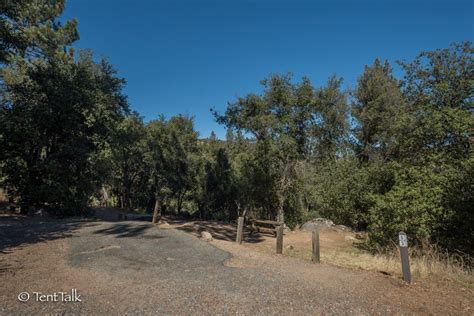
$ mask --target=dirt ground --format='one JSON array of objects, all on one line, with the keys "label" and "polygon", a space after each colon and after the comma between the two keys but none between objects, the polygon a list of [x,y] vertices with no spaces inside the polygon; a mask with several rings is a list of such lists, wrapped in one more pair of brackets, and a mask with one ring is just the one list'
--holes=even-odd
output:
[{"label": "dirt ground", "polygon": [[[421,276],[412,262],[412,285],[407,285],[402,281],[401,268],[398,255],[395,259],[395,263],[384,259],[376,258],[357,247],[360,242],[358,234],[349,230],[343,230],[336,228],[328,228],[320,231],[320,239],[321,265],[347,268],[353,271],[363,271],[377,276],[382,276],[394,284],[413,291],[412,299],[420,301],[420,306],[425,304],[434,305],[441,302],[445,306],[453,307],[453,312],[446,313],[473,312],[474,304],[473,277],[462,278],[462,282],[448,277],[433,275],[429,277]],[[235,245],[236,233],[236,225],[224,222],[208,221],[186,221],[168,218],[167,223],[173,228],[185,231],[199,237],[202,231],[208,231],[213,235],[215,245],[226,250],[233,249]],[[310,262],[312,257],[311,232],[300,230],[285,231],[284,238],[283,256],[286,256]],[[276,246],[276,238],[270,234],[252,234],[250,227],[245,227],[243,244],[235,249],[242,253],[242,249],[275,256]]]},{"label": "dirt ground", "polygon": [[[80,219],[52,220],[0,215],[0,314],[192,314],[291,314],[297,315],[320,314],[472,314],[473,307],[472,294],[469,290],[451,286],[441,287],[423,279],[409,286],[405,285],[397,275],[389,275],[378,272],[342,268],[326,263],[316,265],[305,259],[273,254],[275,239],[269,236],[245,234],[245,243],[240,246],[235,243],[235,225],[214,222],[186,222],[168,219],[168,223],[155,226],[145,222],[133,221],[116,221],[112,215],[106,220],[89,221]],[[23,291],[49,293],[77,288],[84,301],[75,303],[43,302],[18,302],[17,295]],[[350,247],[350,240],[337,232],[322,232],[321,237],[322,251]],[[306,247],[309,233],[286,233],[285,238],[285,254]],[[214,235],[214,241],[205,242],[197,238],[204,229]]]}]

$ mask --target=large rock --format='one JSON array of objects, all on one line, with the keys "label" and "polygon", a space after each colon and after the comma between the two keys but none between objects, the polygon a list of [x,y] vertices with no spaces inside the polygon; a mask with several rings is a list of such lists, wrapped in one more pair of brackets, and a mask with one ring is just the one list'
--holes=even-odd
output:
[{"label": "large rock", "polygon": [[201,232],[201,239],[205,241],[211,241],[213,239],[212,234],[206,231],[202,231],[204,232]]},{"label": "large rock", "polygon": [[347,235],[343,238],[347,241],[352,241],[354,242],[358,240],[354,237],[349,235]]},{"label": "large rock", "polygon": [[172,228],[171,225],[169,225],[166,221],[162,220],[161,220],[158,222],[159,228],[166,229]]},{"label": "large rock", "polygon": [[335,225],[334,228],[334,230],[339,231],[337,230],[342,231],[346,231],[351,232],[352,230],[352,229],[344,225]]},{"label": "large rock", "polygon": [[301,230],[310,231],[316,230],[317,229],[322,230],[330,228],[334,226],[334,223],[330,220],[322,218],[316,218],[312,220],[307,222],[302,225],[301,226]]}]

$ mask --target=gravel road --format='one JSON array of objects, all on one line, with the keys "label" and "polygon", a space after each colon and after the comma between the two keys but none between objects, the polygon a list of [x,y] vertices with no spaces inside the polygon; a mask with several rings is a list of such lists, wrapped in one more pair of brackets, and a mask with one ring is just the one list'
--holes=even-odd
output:
[{"label": "gravel road", "polygon": [[[434,303],[428,294],[425,302],[420,300],[418,293],[424,289],[404,286],[399,280],[363,271],[352,271],[325,265],[315,265],[305,261],[276,255],[266,255],[226,241],[205,242],[187,233],[173,229],[162,229],[143,222],[124,221],[120,222],[91,222],[75,223],[66,236],[57,236],[58,224],[64,229],[64,222],[40,225],[44,231],[49,226],[55,237],[13,248],[3,248],[4,256],[0,264],[0,275],[7,285],[0,290],[0,314],[42,314],[49,313],[72,314],[212,314],[291,314],[300,315],[319,314],[430,313],[450,310],[450,306]],[[81,297],[81,302],[71,303],[47,302],[18,302],[17,295],[23,291],[49,293],[68,290],[76,288]],[[468,312],[469,302],[460,302],[465,305],[456,307],[459,312]],[[14,269],[15,263],[21,267]]]}]

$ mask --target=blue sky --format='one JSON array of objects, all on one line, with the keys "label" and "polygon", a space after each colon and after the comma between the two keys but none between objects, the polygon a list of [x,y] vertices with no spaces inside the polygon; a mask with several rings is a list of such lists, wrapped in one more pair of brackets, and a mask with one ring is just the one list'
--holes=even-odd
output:
[{"label": "blue sky", "polygon": [[81,39],[73,46],[81,48],[91,48],[97,56],[105,56],[128,82],[125,90],[132,109],[138,111],[148,121],[162,113],[167,117],[180,113],[194,115],[196,128],[204,138],[213,130],[222,138],[225,134],[224,128],[215,123],[209,109],[213,107],[223,112],[228,102],[248,93],[260,91],[259,81],[272,73],[291,71],[297,80],[306,74],[316,86],[323,85],[328,77],[335,74],[344,78],[346,87],[353,87],[364,66],[372,63],[375,58],[387,59],[393,63],[400,59],[412,60],[420,51],[447,47],[451,42],[473,40],[474,26],[474,6],[472,1],[441,0],[427,1],[266,1],[227,1],[89,0],[68,0],[63,19],[77,18]]}]

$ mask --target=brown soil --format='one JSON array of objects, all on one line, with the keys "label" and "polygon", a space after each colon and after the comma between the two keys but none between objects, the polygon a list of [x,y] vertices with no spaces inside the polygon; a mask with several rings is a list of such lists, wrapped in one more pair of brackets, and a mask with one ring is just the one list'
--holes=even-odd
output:
[{"label": "brown soil", "polygon": [[[161,314],[241,314],[271,314],[284,313],[301,315],[306,314],[348,313],[365,314],[471,314],[473,309],[472,292],[452,285],[440,286],[428,280],[417,280],[412,286],[405,285],[397,275],[391,276],[374,271],[350,270],[323,263],[318,265],[303,259],[273,254],[275,239],[270,236],[244,234],[246,242],[242,246],[235,243],[235,225],[215,222],[187,222],[168,220],[169,225],[159,225],[155,227],[137,222],[86,222],[76,226],[70,226],[67,234],[56,234],[26,242],[10,241],[9,247],[0,249],[0,276],[2,283],[0,290],[0,314],[22,313],[31,314],[54,314],[63,312],[81,314],[160,313],[156,306],[167,307]],[[204,230],[211,232],[215,239],[209,244],[230,253],[230,259],[226,260],[223,267],[210,265],[196,268],[196,274],[188,269],[172,271],[181,262],[186,263],[193,254],[186,252],[166,259],[169,265],[163,275],[158,265],[160,250],[149,259],[152,249],[163,240],[171,238],[174,233],[163,239],[155,234],[166,231],[172,232],[176,229],[198,236]],[[20,303],[15,296],[24,291],[39,291],[46,293],[69,290],[73,288],[79,289],[83,296],[84,303],[66,303],[44,304],[36,302]],[[321,233],[322,252],[351,246],[351,242],[346,239],[347,232],[326,231]],[[305,232],[285,234],[285,246],[291,245],[296,249],[307,247],[310,234]],[[127,245],[134,248],[143,247],[143,257],[134,257],[132,262],[123,251]],[[104,267],[116,260],[126,260],[127,266],[112,273]],[[74,253],[71,241],[85,243],[80,252]],[[82,265],[71,265],[71,251],[73,257],[83,257]],[[192,249],[207,249],[206,243],[198,242]],[[169,270],[173,279],[164,277]],[[103,246],[97,244],[107,238]],[[0,232],[0,238],[7,237]],[[146,230],[151,233],[142,234]]]},{"label": "brown soil", "polygon": [[[362,258],[357,255],[361,252],[356,245],[360,242],[356,233],[335,228],[328,228],[320,231],[320,250],[323,263],[318,264],[298,270],[298,277],[310,278],[319,267],[343,267],[372,276],[374,281],[382,278],[387,282],[386,286],[388,291],[384,291],[384,296],[389,297],[400,304],[408,304],[413,312],[419,312],[431,314],[452,314],[465,313],[470,314],[474,309],[473,291],[472,287],[460,285],[459,283],[433,276],[429,278],[415,277],[412,284],[408,285],[403,282],[400,271],[386,271],[382,268],[372,268],[373,264],[358,264],[357,260],[364,260],[368,255]],[[236,225],[223,222],[209,221],[202,221],[188,222],[169,218],[168,223],[173,227],[193,234],[199,238],[201,230],[211,232],[215,240],[213,244],[231,253],[232,258],[227,264],[242,267],[251,266],[272,265],[283,262],[289,265],[281,269],[288,269],[294,274],[295,257],[303,262],[311,262],[311,232],[298,230],[285,232],[283,256],[275,254],[276,246],[276,239],[270,234],[251,234],[248,226],[244,231],[244,242],[240,247],[235,243],[236,235]],[[324,277],[331,278],[331,272]],[[347,257],[353,257],[353,259],[348,262]],[[344,257],[340,258],[342,252]]]}]

